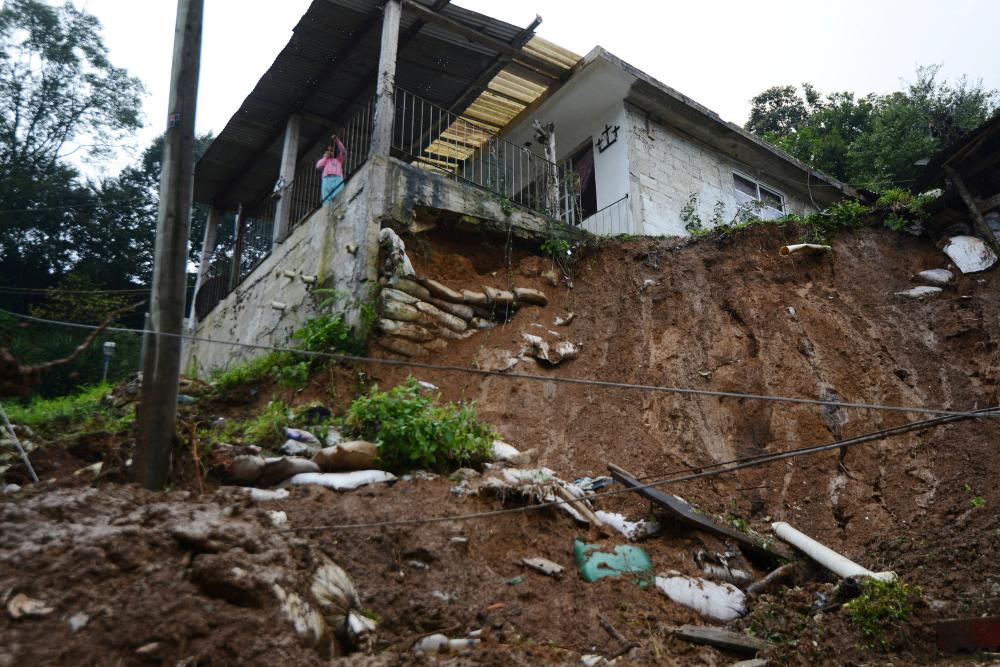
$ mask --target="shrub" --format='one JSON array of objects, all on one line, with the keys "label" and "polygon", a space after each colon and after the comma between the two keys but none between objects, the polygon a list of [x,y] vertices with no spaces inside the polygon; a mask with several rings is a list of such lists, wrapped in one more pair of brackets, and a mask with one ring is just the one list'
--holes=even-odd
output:
[{"label": "shrub", "polygon": [[250,383],[257,382],[270,375],[275,375],[278,369],[298,363],[297,355],[287,352],[272,352],[267,354],[233,366],[213,374],[213,381],[217,393],[223,394]]},{"label": "shrub", "polygon": [[109,407],[102,404],[102,398],[113,388],[108,384],[99,384],[85,389],[76,394],[52,398],[37,396],[25,404],[10,403],[4,407],[12,423],[27,426],[42,435],[57,436],[71,431],[104,430],[115,432],[121,431],[129,427],[134,421],[134,411],[130,410],[119,415]]},{"label": "shrub", "polygon": [[368,395],[360,397],[354,401],[347,415],[346,422],[355,435],[378,444],[380,460],[387,469],[398,471],[417,468],[444,470],[448,468],[482,464],[490,451],[495,435],[490,427],[478,422],[474,406],[450,403],[435,405],[435,398],[411,377],[406,382],[386,392],[373,387]]},{"label": "shrub", "polygon": [[915,606],[920,600],[923,591],[918,587],[911,587],[898,579],[887,582],[874,579],[864,580],[862,594],[844,605],[848,617],[859,630],[866,643],[871,647],[885,649],[893,645],[892,636],[902,630],[902,625],[910,616]]},{"label": "shrub", "polygon": [[335,315],[322,315],[307,321],[303,326],[292,334],[292,338],[300,349],[315,352],[332,352],[363,353],[364,349],[363,341],[359,340],[345,323],[342,314]]},{"label": "shrub", "polygon": [[248,441],[263,446],[277,445],[285,441],[284,428],[290,420],[290,407],[281,400],[271,400],[262,411],[243,424],[242,429],[243,438]]}]

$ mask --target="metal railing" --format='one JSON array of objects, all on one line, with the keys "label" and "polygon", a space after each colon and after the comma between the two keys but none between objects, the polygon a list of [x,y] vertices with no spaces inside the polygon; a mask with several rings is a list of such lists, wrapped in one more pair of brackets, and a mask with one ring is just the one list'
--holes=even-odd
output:
[{"label": "metal railing", "polygon": [[613,236],[636,233],[632,224],[632,210],[629,195],[627,194],[620,199],[598,210],[584,219],[572,224],[578,225],[587,231],[596,235]]},{"label": "metal railing", "polygon": [[559,169],[555,164],[529,150],[499,137],[486,125],[448,111],[404,89],[396,88],[392,147],[398,156],[423,168],[455,178],[464,183],[483,188],[515,204],[559,218]]}]

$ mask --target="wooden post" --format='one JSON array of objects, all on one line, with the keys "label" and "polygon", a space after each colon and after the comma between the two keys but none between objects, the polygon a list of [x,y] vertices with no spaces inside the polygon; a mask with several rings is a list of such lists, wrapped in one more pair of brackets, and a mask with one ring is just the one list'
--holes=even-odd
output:
[{"label": "wooden post", "polygon": [[242,256],[246,226],[243,214],[243,207],[240,203],[234,222],[234,244],[232,262],[230,269],[229,284],[230,291],[234,291],[238,285],[240,280],[240,265]]},{"label": "wooden post", "polygon": [[144,365],[139,414],[135,468],[147,490],[162,489],[167,480],[174,437],[181,357],[181,338],[185,306],[186,271],[194,172],[195,124],[202,32],[203,0],[178,0],[176,18],[167,131],[165,137],[155,249],[151,307],[151,338]]},{"label": "wooden post", "polygon": [[200,256],[199,267],[192,296],[189,321],[192,329],[197,320],[195,304],[199,290],[204,283],[210,267],[210,261],[214,252],[217,236],[218,223],[224,212],[220,208],[214,206],[210,209],[206,224]]},{"label": "wooden post", "polygon": [[379,63],[376,86],[376,96],[373,133],[370,156],[389,156],[391,150],[393,122],[395,107],[394,98],[398,37],[402,6],[401,0],[386,0],[385,4]]},{"label": "wooden post", "polygon": [[958,172],[951,165],[945,165],[944,171],[952,182],[969,211],[976,232],[1000,257],[1000,243],[986,222],[975,200]]},{"label": "wooden post", "polygon": [[299,115],[293,113],[287,121],[285,133],[279,177],[280,189],[278,193],[280,197],[277,203],[273,233],[273,245],[281,244],[287,236],[292,203],[292,196],[298,150],[301,120]]}]

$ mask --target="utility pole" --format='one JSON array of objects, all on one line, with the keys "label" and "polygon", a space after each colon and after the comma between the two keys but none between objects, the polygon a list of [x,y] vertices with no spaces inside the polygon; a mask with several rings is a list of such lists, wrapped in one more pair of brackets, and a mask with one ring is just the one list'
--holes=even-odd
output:
[{"label": "utility pole", "polygon": [[167,481],[175,427],[180,367],[181,339],[185,302],[186,269],[194,175],[195,121],[202,32],[203,0],[178,0],[167,129],[165,136],[155,249],[149,345],[143,367],[143,379],[138,422],[139,433],[135,462],[139,477],[147,489],[160,490]]}]

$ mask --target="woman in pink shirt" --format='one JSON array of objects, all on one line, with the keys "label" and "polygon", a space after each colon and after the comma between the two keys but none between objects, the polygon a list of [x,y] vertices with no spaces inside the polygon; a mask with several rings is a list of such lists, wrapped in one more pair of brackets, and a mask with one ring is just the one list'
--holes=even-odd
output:
[{"label": "woman in pink shirt", "polygon": [[343,162],[347,155],[347,151],[338,136],[332,136],[333,144],[327,148],[323,156],[316,164],[316,169],[322,170],[321,198],[321,206],[332,200],[343,186]]}]

